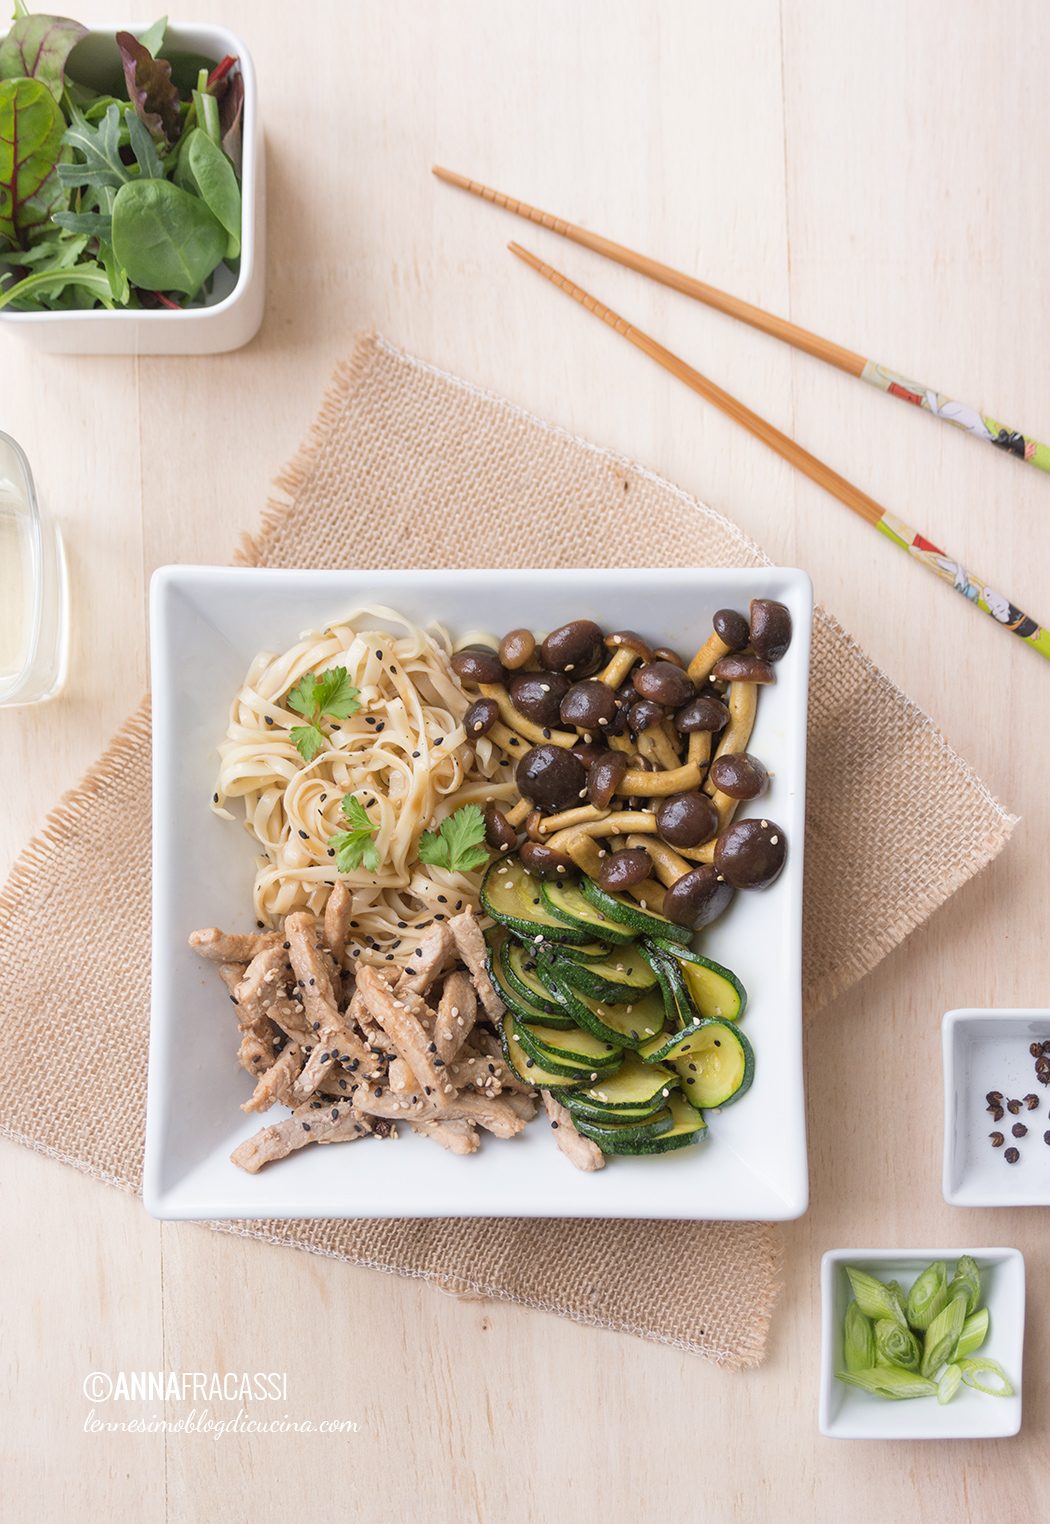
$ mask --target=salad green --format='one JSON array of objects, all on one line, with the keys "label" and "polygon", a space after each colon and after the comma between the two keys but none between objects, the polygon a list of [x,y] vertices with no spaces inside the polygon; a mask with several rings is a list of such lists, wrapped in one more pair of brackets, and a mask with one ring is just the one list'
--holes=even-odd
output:
[{"label": "salad green", "polygon": [[137,38],[125,30],[115,33],[111,68],[101,89],[78,77],[76,49],[88,30],[70,18],[32,14],[16,0],[13,25],[0,45],[0,308],[29,312],[94,308],[180,308],[206,294],[219,266],[236,267],[241,247],[241,190],[238,171],[244,86],[236,57],[215,61],[164,47],[168,21],[162,17]]}]

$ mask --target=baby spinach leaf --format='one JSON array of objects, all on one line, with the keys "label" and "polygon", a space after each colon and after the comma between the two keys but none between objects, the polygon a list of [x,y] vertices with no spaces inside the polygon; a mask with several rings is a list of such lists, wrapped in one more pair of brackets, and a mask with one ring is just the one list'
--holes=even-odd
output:
[{"label": "baby spinach leaf", "polygon": [[195,191],[225,228],[228,236],[225,256],[228,261],[237,258],[240,252],[241,210],[241,193],[234,170],[225,154],[203,130],[196,128],[191,131],[181,149],[176,179],[186,189]]},{"label": "baby spinach leaf", "polygon": [[85,186],[119,188],[131,177],[120,156],[121,136],[123,113],[117,103],[111,103],[97,128],[92,126],[81,113],[75,111],[71,124],[62,137],[62,143],[75,149],[83,156],[82,162],[58,165],[59,178],[65,187],[81,187]]},{"label": "baby spinach leaf", "polygon": [[64,190],[55,171],[62,145],[64,119],[58,104],[44,83],[30,78],[0,81],[0,237],[15,245],[27,246],[48,229],[50,215],[64,201]]},{"label": "baby spinach leaf", "polygon": [[67,270],[39,271],[28,276],[0,294],[0,310],[17,301],[35,302],[42,297],[57,295],[72,284],[87,294],[88,301],[77,305],[93,306],[96,300],[106,307],[113,306],[109,280],[104,270],[96,263],[88,262]]},{"label": "baby spinach leaf", "polygon": [[117,31],[116,40],[121,55],[129,98],[137,113],[155,140],[174,143],[181,129],[180,97],[171,77],[171,64],[166,60],[158,59],[128,31]]},{"label": "baby spinach leaf", "polygon": [[27,77],[36,78],[44,84],[56,101],[60,100],[64,84],[66,62],[75,45],[87,34],[87,28],[75,20],[47,15],[25,15],[15,20],[0,46],[0,79]]},{"label": "baby spinach leaf", "polygon": [[150,291],[181,291],[192,298],[224,257],[228,234],[203,201],[167,180],[131,180],[118,190],[113,207],[113,251],[131,282]]}]

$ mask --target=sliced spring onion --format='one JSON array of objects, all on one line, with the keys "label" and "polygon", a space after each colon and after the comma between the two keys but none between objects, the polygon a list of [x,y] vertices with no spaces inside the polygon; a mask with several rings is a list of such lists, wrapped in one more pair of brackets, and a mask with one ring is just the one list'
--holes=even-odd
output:
[{"label": "sliced spring onion", "polygon": [[899,1294],[863,1270],[847,1266],[846,1272],[851,1284],[856,1301],[864,1315],[874,1320],[889,1319],[905,1329],[907,1325]]},{"label": "sliced spring onion", "polygon": [[986,1306],[977,1311],[965,1320],[960,1338],[952,1357],[956,1361],[971,1355],[982,1346],[987,1336],[989,1327],[989,1313]]},{"label": "sliced spring onion", "polygon": [[939,1404],[944,1405],[952,1400],[962,1383],[963,1379],[963,1374],[959,1365],[954,1363],[947,1366],[941,1376],[937,1388],[937,1399]]},{"label": "sliced spring onion", "polygon": [[961,1334],[966,1314],[966,1300],[960,1295],[951,1299],[931,1323],[925,1334],[920,1372],[924,1377],[932,1378],[940,1368],[951,1360]]},{"label": "sliced spring onion", "polygon": [[848,1373],[872,1368],[876,1362],[876,1345],[873,1325],[856,1301],[851,1301],[847,1308],[844,1321],[843,1352],[844,1360]]},{"label": "sliced spring onion", "polygon": [[907,1296],[906,1314],[909,1325],[918,1332],[925,1332],[945,1304],[948,1294],[946,1262],[938,1261],[928,1266],[914,1282]]},{"label": "sliced spring onion", "polygon": [[[969,1386],[985,1394],[1006,1397],[1014,1395],[1014,1388],[999,1362],[987,1357],[980,1357],[976,1359],[964,1359],[958,1362],[962,1375],[962,1380]],[[981,1377],[985,1372],[995,1379],[991,1382],[982,1381]]]},{"label": "sliced spring onion", "polygon": [[977,1310],[980,1301],[981,1285],[980,1272],[973,1256],[965,1255],[958,1260],[954,1277],[948,1288],[948,1299],[951,1300],[965,1292],[967,1298],[966,1315],[971,1315]]},{"label": "sliced spring onion", "polygon": [[912,1372],[893,1367],[876,1367],[868,1370],[853,1372],[837,1372],[837,1379],[877,1396],[894,1400],[899,1400],[934,1395],[937,1391],[937,1384]]},{"label": "sliced spring onion", "polygon": [[918,1370],[921,1357],[920,1346],[914,1334],[891,1319],[878,1319],[874,1326],[878,1364],[913,1371]]}]

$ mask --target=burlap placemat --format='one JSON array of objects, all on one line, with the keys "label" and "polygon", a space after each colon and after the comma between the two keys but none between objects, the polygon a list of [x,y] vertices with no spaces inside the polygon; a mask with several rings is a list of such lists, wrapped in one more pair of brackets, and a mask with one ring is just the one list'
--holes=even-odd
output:
[{"label": "burlap placemat", "polygon": [[[757,565],[767,558],[725,518],[636,465],[595,448],[374,339],[362,339],[330,388],[312,435],[279,486],[258,535],[244,541],[240,561],[278,567],[650,565],[654,543],[664,565]],[[128,1191],[140,1188],[149,1000],[149,885],[129,899],[127,863],[150,860],[149,719],[145,703],[20,857],[0,899],[0,958],[6,994],[1,1017],[6,1062],[0,1067],[0,1132]],[[805,990],[809,1012],[862,976],[1004,845],[1013,822],[922,713],[889,683],[824,611],[816,612],[813,644],[805,928]],[[679,1346],[735,1369],[760,1362],[777,1285],[780,1235],[763,1224],[437,1219],[433,1220],[268,1222],[210,1225],[469,1292],[506,1299]],[[645,536],[609,534],[626,508],[648,527]],[[68,1105],[68,1076],[78,1076],[78,1104]]]}]

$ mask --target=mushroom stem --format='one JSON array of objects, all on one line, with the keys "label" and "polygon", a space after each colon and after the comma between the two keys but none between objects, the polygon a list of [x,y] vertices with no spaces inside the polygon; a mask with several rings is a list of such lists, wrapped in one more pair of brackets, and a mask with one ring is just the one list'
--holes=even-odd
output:
[{"label": "mushroom stem", "polygon": [[624,797],[646,798],[663,797],[677,792],[693,790],[699,786],[701,778],[701,768],[697,763],[687,763],[670,770],[661,772],[649,772],[638,770],[627,770],[616,792]]},{"label": "mushroom stem", "polygon": [[673,770],[681,765],[681,759],[675,747],[667,722],[661,724],[640,733],[638,737],[638,749],[641,755],[654,762],[661,770]]},{"label": "mushroom stem", "polygon": [[484,697],[491,698],[498,706],[502,720],[509,729],[535,744],[547,743],[570,749],[579,739],[576,733],[537,726],[520,713],[514,706],[507,690],[502,684],[479,683],[479,690]]},{"label": "mushroom stem", "polygon": [[516,828],[523,824],[532,809],[529,800],[521,799],[513,807],[506,812],[505,819],[509,825]]},{"label": "mushroom stem", "polygon": [[716,837],[698,847],[692,848],[683,847],[679,849],[680,854],[691,862],[713,864],[717,837]]},{"label": "mushroom stem", "polygon": [[601,810],[593,805],[587,805],[566,810],[542,819],[539,826],[540,836],[603,819],[609,815],[609,810]]},{"label": "mushroom stem", "polygon": [[702,683],[710,674],[716,662],[730,652],[730,648],[716,633],[712,633],[696,653],[689,665],[687,670],[689,678],[696,684]]},{"label": "mushroom stem", "polygon": [[690,733],[687,753],[687,762],[702,768],[707,766],[711,756],[712,740],[711,731],[698,731]]},{"label": "mushroom stem", "polygon": [[663,914],[664,894],[664,889],[658,881],[650,877],[645,879],[634,885],[627,891],[639,902],[643,909],[649,909],[658,914]]},{"label": "mushroom stem", "polygon": [[[635,833],[656,834],[656,816],[651,811],[622,811],[614,813],[607,813],[603,818],[565,829],[550,837],[545,844],[554,849],[568,850],[568,843],[576,836],[599,837],[612,836],[625,831]],[[650,778],[655,775],[645,774]]]},{"label": "mushroom stem", "polygon": [[719,821],[717,834],[724,830],[731,821],[739,802],[736,798],[728,795],[716,788],[711,795],[712,802],[715,806],[718,812]]},{"label": "mushroom stem", "polygon": [[[745,752],[753,729],[757,708],[758,685],[752,682],[734,681],[730,686],[727,705],[731,718],[721,735],[715,756]],[[704,785],[705,791],[712,797],[716,792],[716,786],[709,775]]]},{"label": "mushroom stem", "polygon": [[523,736],[517,734],[498,720],[487,733],[486,738],[495,743],[510,760],[517,762],[533,744]]},{"label": "mushroom stem", "polygon": [[633,836],[628,836],[627,847],[644,847],[652,860],[656,875],[667,888],[691,869],[689,863],[675,851],[661,841],[642,836]]},{"label": "mushroom stem", "polygon": [[577,866],[590,878],[597,878],[601,867],[604,854],[594,840],[581,832],[571,832],[564,846],[564,850]]},{"label": "mushroom stem", "polygon": [[620,646],[615,651],[607,665],[597,676],[597,680],[614,689],[619,688],[636,662],[640,659],[637,653],[628,646]]}]

